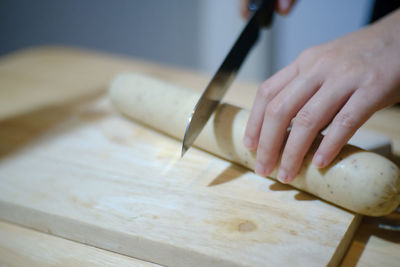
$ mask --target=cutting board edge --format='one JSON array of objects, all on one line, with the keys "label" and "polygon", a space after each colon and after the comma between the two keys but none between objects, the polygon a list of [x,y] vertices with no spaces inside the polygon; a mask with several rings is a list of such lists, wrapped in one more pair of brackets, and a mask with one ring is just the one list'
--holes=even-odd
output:
[{"label": "cutting board edge", "polygon": [[359,225],[361,224],[362,219],[364,216],[360,214],[355,214],[355,215],[346,232],[341,241],[338,245],[332,257],[327,266],[339,266],[344,257],[347,252],[348,248],[350,245],[353,238],[354,237]]},{"label": "cutting board edge", "polygon": [[[242,267],[247,266],[221,258],[216,258],[209,255],[205,255],[196,251],[183,248],[169,244],[156,241],[137,236],[132,239],[132,236],[119,232],[111,230],[91,224],[54,214],[50,214],[42,211],[1,200],[0,201],[0,220],[18,225],[41,232],[49,234],[69,240],[91,246],[152,263],[169,266],[190,266],[194,265],[207,266],[232,267]],[[89,232],[92,232],[91,238],[87,238]],[[53,221],[51,229],[48,222]],[[119,244],[125,244],[125,249]],[[135,239],[142,239],[140,242]],[[179,258],[179,261],[174,261]],[[164,253],[157,253],[160,251]]]}]

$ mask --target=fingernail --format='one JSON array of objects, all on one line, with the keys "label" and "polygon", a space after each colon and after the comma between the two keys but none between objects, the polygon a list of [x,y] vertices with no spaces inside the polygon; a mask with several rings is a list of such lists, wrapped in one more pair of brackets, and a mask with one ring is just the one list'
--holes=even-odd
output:
[{"label": "fingernail", "polygon": [[289,7],[290,3],[289,0],[280,0],[279,3],[279,5],[281,10],[286,12]]},{"label": "fingernail", "polygon": [[267,175],[266,174],[266,170],[265,168],[261,163],[257,162],[255,168],[256,175],[257,174],[263,176]]},{"label": "fingernail", "polygon": [[251,138],[246,136],[244,139],[244,144],[248,149],[252,149],[253,147],[253,142]]},{"label": "fingernail", "polygon": [[316,154],[313,159],[312,163],[318,168],[322,168],[324,164],[324,160],[322,155],[318,154]]},{"label": "fingernail", "polygon": [[272,167],[267,165],[266,167],[265,165],[265,170],[264,171],[265,175],[263,176],[267,176],[270,175],[273,170],[273,168]]},{"label": "fingernail", "polygon": [[279,169],[277,177],[278,180],[283,183],[287,183],[288,179],[288,177],[286,171],[282,170],[284,169]]}]

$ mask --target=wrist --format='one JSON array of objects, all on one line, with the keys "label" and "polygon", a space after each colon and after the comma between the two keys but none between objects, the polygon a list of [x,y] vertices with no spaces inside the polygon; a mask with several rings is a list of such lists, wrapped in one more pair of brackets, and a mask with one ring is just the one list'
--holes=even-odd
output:
[{"label": "wrist", "polygon": [[400,9],[397,9],[399,10],[394,11],[385,17],[373,24],[371,27],[375,28],[375,30],[378,34],[379,39],[381,39],[386,45],[387,46],[397,48],[396,50],[399,50],[400,40]]}]

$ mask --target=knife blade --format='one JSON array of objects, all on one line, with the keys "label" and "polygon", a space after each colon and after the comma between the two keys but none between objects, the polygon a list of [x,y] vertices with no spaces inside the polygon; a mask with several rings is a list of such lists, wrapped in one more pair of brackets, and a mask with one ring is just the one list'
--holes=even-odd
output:
[{"label": "knife blade", "polygon": [[275,5],[275,0],[252,1],[249,7],[253,12],[249,20],[221,65],[211,80],[195,106],[188,120],[182,146],[181,158],[191,146],[215,110],[236,76],[239,69],[247,55],[258,39],[261,27],[268,27],[271,25],[273,13]]}]

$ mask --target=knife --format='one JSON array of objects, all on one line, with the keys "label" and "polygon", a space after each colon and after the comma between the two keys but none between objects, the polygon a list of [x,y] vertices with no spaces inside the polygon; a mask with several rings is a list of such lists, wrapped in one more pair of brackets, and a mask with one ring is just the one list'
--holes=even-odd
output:
[{"label": "knife", "polygon": [[231,49],[216,73],[211,80],[195,106],[189,118],[184,137],[182,147],[181,158],[191,146],[217,107],[225,93],[232,83],[239,69],[251,48],[254,46],[259,36],[260,28],[264,27],[268,27],[272,24],[272,19],[275,6],[275,0],[261,0],[257,1],[251,1],[249,8],[252,12],[252,14],[246,25]]}]

